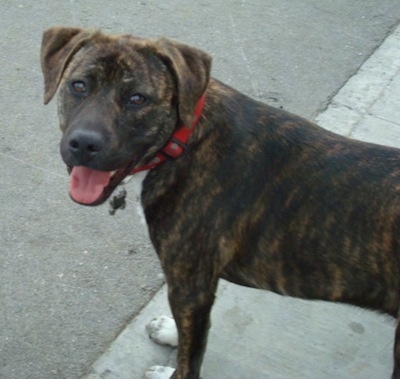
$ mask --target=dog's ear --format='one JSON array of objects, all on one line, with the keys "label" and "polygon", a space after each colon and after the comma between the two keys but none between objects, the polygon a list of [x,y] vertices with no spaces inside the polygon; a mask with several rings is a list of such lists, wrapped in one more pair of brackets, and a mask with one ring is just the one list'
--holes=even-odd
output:
[{"label": "dog's ear", "polygon": [[84,43],[90,39],[93,34],[93,31],[77,28],[53,27],[43,33],[41,49],[41,65],[44,78],[45,89],[44,98],[44,103],[46,104],[52,99],[56,92],[64,71],[74,54],[81,48]]},{"label": "dog's ear", "polygon": [[157,49],[158,54],[171,69],[175,77],[178,91],[178,107],[180,119],[185,125],[190,126],[192,122],[196,105],[199,99],[204,92],[209,82],[211,66],[211,57],[206,53],[196,48],[167,39],[163,38],[156,41]]}]

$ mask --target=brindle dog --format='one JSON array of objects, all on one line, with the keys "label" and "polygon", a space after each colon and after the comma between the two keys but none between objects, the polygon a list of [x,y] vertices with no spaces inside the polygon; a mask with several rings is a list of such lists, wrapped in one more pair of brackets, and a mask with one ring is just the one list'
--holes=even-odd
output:
[{"label": "brindle dog", "polygon": [[[45,103],[49,103],[59,87],[59,114],[62,133],[61,154],[71,173],[71,197],[80,204],[95,205],[104,202],[123,178],[141,169],[147,169],[141,193],[141,200],[152,242],[159,256],[167,280],[170,304],[177,326],[179,337],[177,367],[171,379],[194,379],[199,377],[210,321],[210,314],[219,277],[242,285],[270,290],[284,295],[348,303],[398,316],[400,279],[400,150],[352,140],[329,132],[306,120],[251,99],[209,76],[211,60],[207,54],[195,48],[165,39],[149,40],[128,35],[112,36],[85,29],[56,27],[44,32],[41,59],[45,82]],[[393,378],[400,378],[400,327],[396,328]],[[174,146],[183,154],[171,155],[165,149],[174,136]],[[182,143],[175,133],[183,130],[190,132]],[[163,156],[161,164],[148,163]],[[204,109],[199,105],[206,95]],[[201,118],[196,126],[195,114]]]}]

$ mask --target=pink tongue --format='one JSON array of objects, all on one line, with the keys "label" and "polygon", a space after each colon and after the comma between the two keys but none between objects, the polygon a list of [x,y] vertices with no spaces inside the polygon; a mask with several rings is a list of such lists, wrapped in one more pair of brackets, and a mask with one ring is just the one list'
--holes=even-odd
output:
[{"label": "pink tongue", "polygon": [[93,170],[82,166],[73,167],[70,177],[70,194],[73,199],[78,202],[84,204],[91,204],[98,200],[102,194],[104,189],[108,184],[111,176],[111,172],[105,172]]}]

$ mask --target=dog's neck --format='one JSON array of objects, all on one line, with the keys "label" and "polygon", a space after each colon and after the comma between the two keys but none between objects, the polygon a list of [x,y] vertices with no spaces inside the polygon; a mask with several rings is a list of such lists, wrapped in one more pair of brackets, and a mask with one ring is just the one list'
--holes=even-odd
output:
[{"label": "dog's neck", "polygon": [[205,93],[200,98],[196,106],[194,114],[194,118],[191,127],[185,125],[181,125],[174,133],[163,148],[159,151],[153,159],[147,164],[133,168],[130,175],[133,175],[139,172],[150,170],[166,161],[166,160],[178,158],[186,150],[187,146],[187,142],[192,134],[195,128],[198,123],[204,108],[205,100]]}]

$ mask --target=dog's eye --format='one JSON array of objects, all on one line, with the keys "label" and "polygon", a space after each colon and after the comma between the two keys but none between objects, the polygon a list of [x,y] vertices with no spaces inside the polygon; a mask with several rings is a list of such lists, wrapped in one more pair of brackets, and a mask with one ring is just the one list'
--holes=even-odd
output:
[{"label": "dog's eye", "polygon": [[86,94],[87,90],[87,86],[86,86],[85,82],[81,81],[75,81],[71,83],[71,87],[73,91],[77,94],[82,95]]},{"label": "dog's eye", "polygon": [[135,107],[144,105],[147,101],[147,98],[144,96],[140,94],[134,94],[129,98],[127,103],[129,107],[130,106],[131,106]]}]

